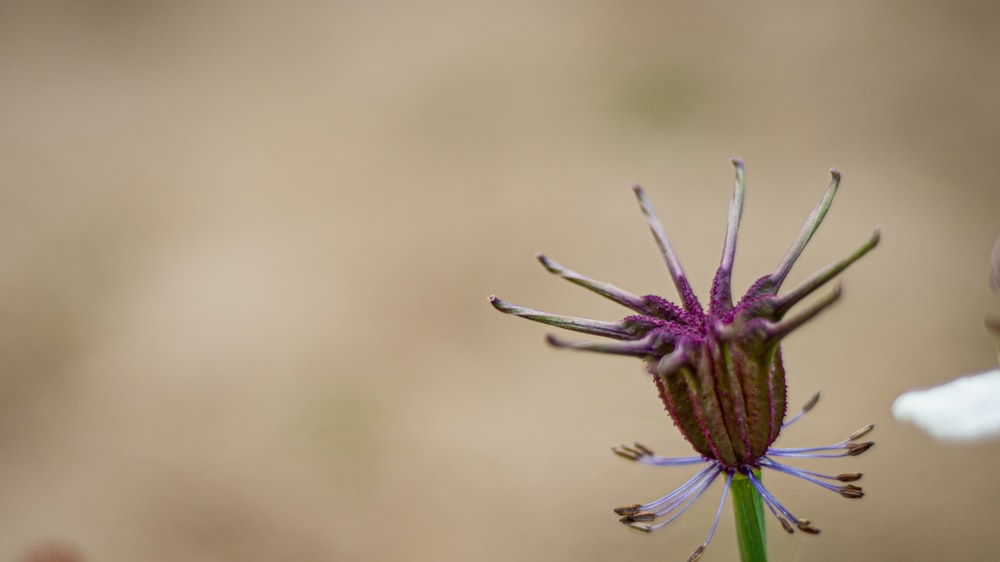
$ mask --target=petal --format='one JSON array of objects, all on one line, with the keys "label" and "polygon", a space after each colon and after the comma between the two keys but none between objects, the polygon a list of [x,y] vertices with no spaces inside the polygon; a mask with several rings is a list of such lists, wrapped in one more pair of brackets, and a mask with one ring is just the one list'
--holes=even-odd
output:
[{"label": "petal", "polygon": [[974,441],[1000,436],[1000,368],[988,372],[961,378],[946,384],[928,389],[911,391],[903,394],[893,403],[892,411],[897,420],[912,422],[935,438],[958,441]]}]

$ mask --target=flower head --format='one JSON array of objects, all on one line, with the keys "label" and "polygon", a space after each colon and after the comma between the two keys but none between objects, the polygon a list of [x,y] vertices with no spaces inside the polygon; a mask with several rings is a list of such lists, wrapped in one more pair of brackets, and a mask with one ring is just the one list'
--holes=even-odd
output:
[{"label": "flower head", "polygon": [[[758,279],[737,303],[732,299],[731,278],[745,189],[745,174],[742,162],[735,159],[736,179],[721,262],[712,284],[707,311],[699,302],[661,225],[641,186],[633,189],[680,296],[680,306],[656,295],[636,296],[610,284],[585,277],[539,254],[537,259],[550,272],[635,311],[617,323],[550,314],[490,297],[491,304],[502,312],[565,329],[606,338],[598,341],[567,341],[549,334],[547,341],[556,347],[630,356],[643,360],[670,417],[698,455],[678,458],[660,457],[641,444],[616,448],[613,452],[626,459],[652,465],[705,465],[692,479],[670,494],[653,502],[616,508],[622,522],[638,530],[651,531],[666,526],[695,502],[723,474],[726,482],[722,503],[734,477],[748,477],[785,530],[818,533],[808,520],[797,518],[770,494],[759,479],[762,468],[793,475],[850,498],[861,498],[862,489],[852,484],[861,474],[825,475],[788,466],[773,459],[785,457],[834,457],[859,455],[873,444],[857,441],[871,430],[871,425],[851,435],[848,439],[825,447],[786,449],[771,447],[780,432],[816,404],[818,394],[797,415],[786,421],[786,384],[781,352],[781,340],[835,302],[841,295],[840,287],[794,314],[791,309],[877,245],[880,236],[877,228],[869,240],[847,257],[820,270],[793,289],[779,296],[778,292],[787,275],[827,213],[840,181],[840,173],[833,169],[830,187],[809,217],[798,238],[773,272]],[[692,560],[699,558],[715,530],[718,514],[708,540],[692,555]]]}]

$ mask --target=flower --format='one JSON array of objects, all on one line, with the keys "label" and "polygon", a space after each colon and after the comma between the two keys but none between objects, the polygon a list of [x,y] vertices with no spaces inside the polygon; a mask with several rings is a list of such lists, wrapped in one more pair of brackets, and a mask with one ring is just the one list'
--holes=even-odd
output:
[{"label": "flower", "polygon": [[[962,377],[933,388],[908,391],[897,398],[892,405],[892,413],[897,420],[912,422],[935,438],[946,440],[967,442],[994,439],[1000,435],[1000,367],[983,373]],[[995,242],[990,255],[990,270],[989,285],[994,292],[1000,295],[1000,237]],[[996,336],[1000,336],[1000,318],[986,317],[985,322],[986,329]]]},{"label": "flower", "polygon": [[613,448],[614,453],[631,461],[660,466],[705,465],[692,478],[675,491],[655,501],[615,508],[623,523],[642,531],[652,531],[668,525],[699,499],[721,475],[727,484],[708,538],[690,558],[698,560],[713,537],[726,497],[734,478],[747,477],[786,531],[820,532],[809,521],[795,516],[764,487],[760,477],[761,468],[795,476],[852,499],[864,496],[861,488],[851,483],[862,477],[857,473],[826,475],[789,466],[774,459],[856,456],[868,450],[874,443],[857,441],[873,429],[868,425],[837,444],[808,448],[772,448],[780,432],[816,404],[818,393],[797,415],[786,421],[786,384],[780,341],[840,298],[840,287],[796,314],[787,315],[793,307],[878,245],[879,229],[851,255],[826,267],[780,297],[777,293],[790,270],[829,210],[842,176],[831,169],[832,180],[822,200],[812,212],[798,238],[773,272],[755,281],[744,297],[734,304],[731,293],[731,276],[745,192],[744,163],[735,158],[736,179],[721,262],[713,281],[707,312],[698,300],[642,187],[632,187],[680,296],[680,306],[656,295],[638,296],[570,270],[539,253],[538,260],[550,272],[635,311],[620,321],[610,322],[550,314],[490,297],[490,302],[499,311],[557,327],[609,339],[596,341],[567,341],[549,334],[547,341],[555,347],[631,356],[642,359],[675,426],[696,451],[697,455],[677,458],[660,457],[641,444]]},{"label": "flower", "polygon": [[908,391],[897,398],[892,405],[892,412],[897,420],[912,422],[935,438],[956,441],[975,441],[996,438],[1000,433],[1000,367],[988,372],[962,377],[934,388]]}]

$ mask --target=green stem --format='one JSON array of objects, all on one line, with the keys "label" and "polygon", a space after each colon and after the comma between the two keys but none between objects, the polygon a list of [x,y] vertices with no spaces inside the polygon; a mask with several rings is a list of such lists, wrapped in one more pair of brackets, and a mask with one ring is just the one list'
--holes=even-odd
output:
[{"label": "green stem", "polygon": [[[747,476],[737,473],[732,476],[731,486],[739,547],[742,562],[767,562],[766,536],[763,500],[751,481]],[[760,472],[758,468],[754,473],[756,478],[760,479]]]}]

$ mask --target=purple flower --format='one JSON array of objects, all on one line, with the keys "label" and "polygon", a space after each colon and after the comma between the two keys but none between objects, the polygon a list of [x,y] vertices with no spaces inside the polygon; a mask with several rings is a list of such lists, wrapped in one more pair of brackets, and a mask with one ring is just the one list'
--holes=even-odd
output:
[{"label": "purple flower", "polygon": [[713,282],[707,312],[697,299],[649,201],[639,185],[633,189],[680,296],[680,306],[656,295],[636,296],[607,283],[590,279],[538,254],[539,261],[550,272],[635,311],[616,323],[552,314],[518,306],[491,295],[490,302],[502,312],[562,328],[606,338],[598,341],[566,341],[550,334],[546,341],[557,347],[638,357],[644,361],[669,415],[698,455],[675,458],[660,457],[641,444],[613,448],[615,454],[632,461],[659,466],[704,465],[695,475],[677,490],[653,502],[615,508],[623,523],[642,531],[653,531],[669,524],[700,498],[720,476],[725,476],[726,486],[709,537],[691,558],[698,559],[713,536],[733,477],[742,475],[748,478],[786,531],[820,532],[807,520],[796,517],[765,488],[760,479],[761,468],[792,475],[849,498],[863,497],[862,489],[852,483],[862,477],[855,473],[827,475],[792,467],[776,459],[856,456],[867,451],[874,443],[859,441],[873,426],[863,428],[842,441],[827,446],[795,449],[771,447],[781,431],[816,404],[818,393],[793,418],[786,420],[786,383],[780,345],[783,338],[834,303],[841,295],[840,287],[794,314],[790,310],[878,244],[879,230],[851,255],[820,270],[793,289],[779,296],[778,291],[793,265],[828,212],[840,181],[840,174],[834,169],[828,190],[806,222],[804,228],[775,271],[758,279],[735,305],[731,293],[731,277],[745,188],[744,163],[735,159],[736,179],[721,262]]}]

